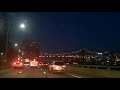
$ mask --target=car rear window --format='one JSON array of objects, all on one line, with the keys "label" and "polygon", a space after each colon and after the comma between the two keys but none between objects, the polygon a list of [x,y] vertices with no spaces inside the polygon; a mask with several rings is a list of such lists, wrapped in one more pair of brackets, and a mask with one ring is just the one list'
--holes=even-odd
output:
[{"label": "car rear window", "polygon": [[55,62],[55,65],[64,65],[64,62]]},{"label": "car rear window", "polygon": [[30,64],[30,62],[24,62],[24,64]]},{"label": "car rear window", "polygon": [[42,63],[45,64],[49,64],[47,63]]}]

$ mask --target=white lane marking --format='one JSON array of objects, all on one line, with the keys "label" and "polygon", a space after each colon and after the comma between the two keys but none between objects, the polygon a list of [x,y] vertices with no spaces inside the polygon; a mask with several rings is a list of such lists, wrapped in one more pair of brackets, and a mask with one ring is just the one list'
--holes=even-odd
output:
[{"label": "white lane marking", "polygon": [[43,69],[41,69],[42,73],[44,74],[46,78],[48,78],[47,74],[44,70],[43,72]]},{"label": "white lane marking", "polygon": [[77,78],[83,78],[78,76],[77,76],[73,74],[67,73],[65,74],[67,74]]},{"label": "white lane marking", "polygon": [[46,72],[42,72],[45,74],[46,74]]}]

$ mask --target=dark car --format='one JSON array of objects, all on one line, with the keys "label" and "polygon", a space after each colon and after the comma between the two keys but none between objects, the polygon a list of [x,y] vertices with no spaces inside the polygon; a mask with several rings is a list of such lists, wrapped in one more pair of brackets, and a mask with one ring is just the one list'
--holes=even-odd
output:
[{"label": "dark car", "polygon": [[19,68],[23,68],[24,66],[23,62],[21,61],[14,61],[12,64],[12,65],[14,69]]},{"label": "dark car", "polygon": [[44,62],[41,64],[41,67],[48,67],[48,63]]},{"label": "dark car", "polygon": [[24,62],[24,68],[29,68],[30,66],[30,62]]}]

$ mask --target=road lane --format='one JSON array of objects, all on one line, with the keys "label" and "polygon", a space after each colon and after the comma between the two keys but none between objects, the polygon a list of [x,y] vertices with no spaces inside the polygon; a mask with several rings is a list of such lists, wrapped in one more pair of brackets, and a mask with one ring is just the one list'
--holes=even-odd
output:
[{"label": "road lane", "polygon": [[33,69],[30,68],[26,69],[12,69],[0,71],[0,78],[83,78],[72,73],[66,71],[65,73],[50,73],[48,69],[49,68],[45,68]]},{"label": "road lane", "polygon": [[49,68],[42,68],[42,72],[45,73],[46,77],[49,78],[83,78],[78,76],[77,76],[69,73],[68,75],[67,71],[64,73],[50,73],[48,69]]},{"label": "road lane", "polygon": [[6,70],[0,71],[0,78],[16,78],[19,73],[21,70],[17,70],[9,69],[10,70]]},{"label": "road lane", "polygon": [[82,78],[82,77],[69,73],[65,73],[67,74],[77,78]]},{"label": "road lane", "polygon": [[24,70],[23,75],[22,73],[20,78],[47,78],[45,76],[40,69],[30,69],[32,68]]},{"label": "road lane", "polygon": [[42,73],[40,69],[33,69],[35,70],[31,69],[12,69],[8,70],[4,71],[6,70],[2,71],[0,71],[0,78],[46,78],[44,74]]}]

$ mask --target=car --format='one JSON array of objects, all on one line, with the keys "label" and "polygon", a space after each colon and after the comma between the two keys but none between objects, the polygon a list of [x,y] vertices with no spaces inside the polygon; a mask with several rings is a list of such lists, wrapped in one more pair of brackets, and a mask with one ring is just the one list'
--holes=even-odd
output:
[{"label": "car", "polygon": [[39,68],[38,61],[36,61],[35,59],[32,61],[30,61],[30,68]]},{"label": "car", "polygon": [[30,66],[30,62],[24,62],[24,68],[29,68]]},{"label": "car", "polygon": [[12,64],[12,65],[14,69],[19,68],[23,68],[24,66],[23,62],[21,61],[14,61]]},{"label": "car", "polygon": [[41,67],[43,63],[41,62],[39,62],[39,66]]},{"label": "car", "polygon": [[49,68],[49,72],[53,73],[54,72],[65,72],[66,68],[66,66],[64,62],[62,61],[52,61],[54,62],[50,63]]},{"label": "car", "polygon": [[41,64],[41,67],[48,67],[48,63],[45,62]]}]

